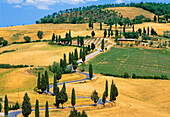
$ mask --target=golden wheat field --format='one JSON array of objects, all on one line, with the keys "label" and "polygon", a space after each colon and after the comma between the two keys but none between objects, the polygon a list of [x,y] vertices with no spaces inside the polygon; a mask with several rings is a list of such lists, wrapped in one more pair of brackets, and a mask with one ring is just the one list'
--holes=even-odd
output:
[{"label": "golden wheat field", "polygon": [[[169,117],[170,115],[170,96],[169,92],[170,88],[170,84],[169,86],[170,81],[164,80],[156,80],[134,79],[124,79],[109,77],[98,75],[97,74],[97,79],[84,83],[79,84],[81,83],[66,84],[66,88],[69,95],[70,94],[73,87],[74,87],[77,95],[90,96],[91,93],[96,89],[99,94],[100,98],[101,98],[105,88],[105,80],[107,79],[109,83],[109,90],[110,88],[112,78],[117,87],[118,87],[119,95],[116,102],[115,103],[107,104],[106,104],[105,108],[103,105],[99,105],[96,107],[87,107],[77,108],[77,110],[81,112],[84,108],[89,117],[94,117],[109,116],[113,115],[116,117],[144,117],[142,116],[151,117],[151,116],[158,117]],[[63,109],[58,110],[50,110],[50,116],[61,116],[65,117],[69,116],[69,114],[71,109]],[[40,115],[43,117],[45,116],[45,112],[44,111],[40,111]],[[31,117],[35,116],[33,111],[31,115]],[[109,99],[109,95],[107,99],[108,101]],[[22,116],[20,113],[20,117]]]},{"label": "golden wheat field", "polygon": [[143,15],[148,18],[153,19],[154,18],[154,14],[148,11],[141,9],[143,8],[129,7],[115,7],[111,8],[106,8],[106,9],[111,10],[115,10],[115,11],[119,13],[117,14],[121,13],[123,16],[123,18],[129,17],[131,19],[135,18],[136,16]]},{"label": "golden wheat field", "polygon": [[[16,64],[14,65],[23,64],[39,66],[47,66],[53,63],[54,61],[59,62],[62,57],[63,59],[63,54],[65,53],[68,59],[68,56],[69,52],[73,52],[76,47],[67,46],[67,47],[60,45],[49,45],[48,43],[44,42],[39,42],[37,43],[18,44],[14,44],[6,47],[0,48],[0,52],[4,51],[5,50],[15,50],[17,51],[1,54],[0,57],[0,63],[3,64]],[[78,48],[77,48],[78,50],[80,49]]]}]

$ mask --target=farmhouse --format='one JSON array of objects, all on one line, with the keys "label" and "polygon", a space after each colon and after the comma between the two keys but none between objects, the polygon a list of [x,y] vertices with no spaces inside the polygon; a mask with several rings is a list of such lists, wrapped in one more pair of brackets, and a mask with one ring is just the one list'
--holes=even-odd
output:
[{"label": "farmhouse", "polygon": [[137,39],[121,39],[119,38],[118,40],[121,45],[121,43],[124,44],[135,44],[135,40]]},{"label": "farmhouse", "polygon": [[164,31],[163,34],[164,32],[163,36],[169,38],[170,38],[170,31]]}]

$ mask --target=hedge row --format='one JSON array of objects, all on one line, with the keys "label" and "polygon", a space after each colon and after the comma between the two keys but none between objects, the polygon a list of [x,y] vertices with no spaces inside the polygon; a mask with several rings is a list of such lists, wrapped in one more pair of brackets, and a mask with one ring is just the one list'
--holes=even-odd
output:
[{"label": "hedge row", "polygon": [[[20,68],[29,67],[29,65],[16,65],[4,64],[0,64],[0,68]],[[30,65],[30,67],[33,67],[35,65]]]},{"label": "hedge row", "polygon": [[105,73],[99,73],[106,76],[120,77],[125,78],[130,78],[130,77],[134,79],[156,79],[169,80],[167,76],[166,75],[156,76],[140,76],[133,74],[131,77],[128,73],[124,73],[124,75],[120,75],[116,74],[115,76],[115,74]]},{"label": "hedge row", "polygon": [[15,51],[17,50],[6,50],[0,53],[1,54],[2,54]]}]

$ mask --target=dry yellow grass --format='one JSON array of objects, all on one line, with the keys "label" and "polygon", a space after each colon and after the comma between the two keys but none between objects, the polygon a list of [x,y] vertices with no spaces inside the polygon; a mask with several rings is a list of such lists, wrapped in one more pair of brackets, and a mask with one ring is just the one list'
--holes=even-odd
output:
[{"label": "dry yellow grass", "polygon": [[[109,105],[104,108],[102,105],[95,107],[90,107],[76,108],[80,111],[85,110],[89,117],[98,117],[105,116],[110,117],[113,115],[116,117],[137,117],[135,116],[142,117],[144,116],[149,117],[153,116],[156,117],[169,117],[170,115],[170,95],[169,93],[170,87],[169,85],[170,81],[164,80],[155,80],[135,79],[122,79],[118,78],[108,77],[97,75],[98,79],[82,84],[76,83],[78,84],[67,84],[67,92],[69,93],[74,86],[77,95],[90,96],[91,93],[96,89],[99,94],[100,97],[102,97],[102,93],[104,92],[105,86],[105,80],[107,79],[109,83],[109,89],[110,91],[111,80],[113,79],[118,88],[119,92],[119,95],[116,102],[116,105]],[[51,115],[54,116],[63,116],[65,117],[69,115],[70,110],[64,109],[66,111],[51,111]],[[41,115],[44,116],[44,112],[42,112]],[[109,99],[109,95],[108,98],[106,99]],[[35,114],[31,115],[32,116]]]},{"label": "dry yellow grass", "polygon": [[148,18],[153,19],[154,18],[154,14],[148,11],[141,9],[143,8],[129,7],[115,7],[111,8],[106,8],[109,10],[115,10],[117,12],[122,14],[123,16],[123,18],[129,17],[129,19],[132,19],[136,17],[136,16],[143,15]]},{"label": "dry yellow grass", "polygon": [[59,62],[62,57],[63,59],[63,56],[64,52],[67,56],[68,57],[69,52],[71,52],[77,47],[73,47],[67,46],[68,47],[55,45],[49,45],[48,43],[42,42],[38,42],[40,43],[34,43],[11,45],[6,47],[0,48],[0,52],[4,51],[5,50],[10,50],[15,49],[16,51],[8,53],[2,54],[0,56],[0,63],[7,64],[23,64],[32,65],[39,66],[37,65],[43,66],[47,66],[53,63],[54,61]]}]

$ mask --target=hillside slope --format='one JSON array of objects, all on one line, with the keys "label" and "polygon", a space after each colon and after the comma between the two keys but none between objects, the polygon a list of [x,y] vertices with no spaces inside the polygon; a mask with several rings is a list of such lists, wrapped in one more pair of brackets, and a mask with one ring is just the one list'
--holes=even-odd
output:
[{"label": "hillside slope", "polygon": [[154,18],[154,14],[148,11],[141,9],[143,8],[129,7],[113,7],[111,8],[106,8],[106,9],[111,10],[115,10],[115,11],[119,13],[117,14],[121,13],[123,15],[123,19],[124,18],[128,17],[129,19],[133,19],[137,16],[142,15],[148,18],[153,19]]}]

